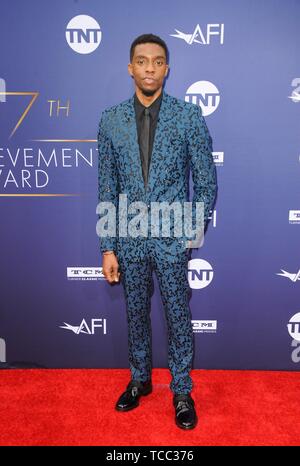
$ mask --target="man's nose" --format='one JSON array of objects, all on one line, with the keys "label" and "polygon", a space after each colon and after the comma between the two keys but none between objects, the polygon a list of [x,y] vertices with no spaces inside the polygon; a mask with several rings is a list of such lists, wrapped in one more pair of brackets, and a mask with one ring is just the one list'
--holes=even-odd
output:
[{"label": "man's nose", "polygon": [[154,67],[152,63],[148,63],[146,67],[146,71],[150,73],[153,73],[155,71]]}]

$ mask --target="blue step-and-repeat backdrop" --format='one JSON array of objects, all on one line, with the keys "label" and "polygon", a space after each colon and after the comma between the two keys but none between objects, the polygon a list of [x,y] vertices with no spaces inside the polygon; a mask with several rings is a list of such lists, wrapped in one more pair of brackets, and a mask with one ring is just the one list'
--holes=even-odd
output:
[{"label": "blue step-and-repeat backdrop", "polygon": [[[41,1],[2,0],[0,20],[0,235],[1,247],[0,362],[34,364],[46,367],[128,367],[126,312],[122,285],[111,286],[103,279],[98,237],[96,233],[98,188],[97,131],[102,111],[132,96],[134,92],[133,81],[127,71],[130,44],[138,35],[151,32],[162,37],[170,49],[170,72],[164,88],[167,93],[201,106],[213,140],[213,154],[218,176],[218,196],[203,246],[193,252],[189,267],[189,278],[192,295],[190,303],[195,337],[195,368],[296,370],[300,368],[300,69],[299,55],[300,35],[300,0],[203,0],[141,2],[137,0]],[[167,367],[167,340],[165,320],[157,282],[154,274],[155,293],[152,298],[153,367]]]}]

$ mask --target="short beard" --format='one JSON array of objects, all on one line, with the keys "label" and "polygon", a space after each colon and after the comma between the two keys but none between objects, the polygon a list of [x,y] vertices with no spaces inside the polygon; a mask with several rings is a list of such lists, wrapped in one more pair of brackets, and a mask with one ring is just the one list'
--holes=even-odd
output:
[{"label": "short beard", "polygon": [[157,89],[155,90],[150,90],[140,89],[143,95],[148,96],[146,97],[150,97],[154,95],[155,93],[156,91],[157,93]]}]

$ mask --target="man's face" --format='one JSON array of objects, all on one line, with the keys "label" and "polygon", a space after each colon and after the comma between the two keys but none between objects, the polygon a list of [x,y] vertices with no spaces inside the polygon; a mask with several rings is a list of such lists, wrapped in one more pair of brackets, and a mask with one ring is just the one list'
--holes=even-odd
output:
[{"label": "man's face", "polygon": [[144,95],[150,96],[155,94],[154,93],[162,87],[164,79],[168,72],[168,66],[166,62],[165,50],[160,45],[153,43],[146,43],[144,44],[139,44],[135,47],[132,62],[128,66],[128,73],[133,76],[136,85]]}]

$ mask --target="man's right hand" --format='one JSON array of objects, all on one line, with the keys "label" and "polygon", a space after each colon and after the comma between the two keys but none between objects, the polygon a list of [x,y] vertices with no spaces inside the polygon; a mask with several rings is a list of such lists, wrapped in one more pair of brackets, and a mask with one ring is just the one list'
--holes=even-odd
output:
[{"label": "man's right hand", "polygon": [[103,256],[102,265],[102,270],[105,277],[108,282],[111,283],[117,282],[119,281],[120,273],[118,272],[119,266],[117,258],[115,254],[113,253],[105,254],[104,252]]}]

